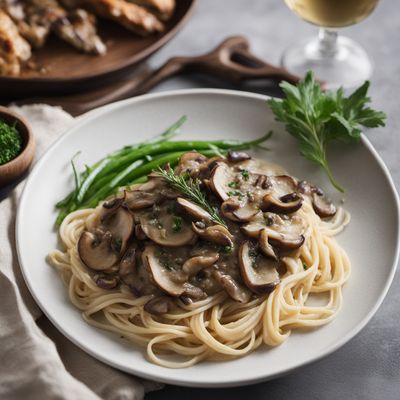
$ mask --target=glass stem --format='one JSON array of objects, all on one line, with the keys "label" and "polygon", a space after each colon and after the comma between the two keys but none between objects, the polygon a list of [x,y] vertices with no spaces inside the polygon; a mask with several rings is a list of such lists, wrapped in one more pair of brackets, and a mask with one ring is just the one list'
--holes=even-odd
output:
[{"label": "glass stem", "polygon": [[338,45],[337,41],[338,35],[337,31],[333,30],[330,30],[326,28],[320,28],[318,35],[318,51],[321,57],[326,59],[327,58],[333,58],[337,55],[338,51]]}]

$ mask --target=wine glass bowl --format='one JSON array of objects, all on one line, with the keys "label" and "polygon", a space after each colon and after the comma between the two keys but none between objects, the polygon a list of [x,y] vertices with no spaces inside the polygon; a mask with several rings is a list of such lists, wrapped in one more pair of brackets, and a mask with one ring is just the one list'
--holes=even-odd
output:
[{"label": "wine glass bowl", "polygon": [[319,79],[326,82],[326,88],[349,87],[357,86],[370,77],[373,69],[372,62],[365,50],[356,42],[343,36],[339,36],[336,29],[356,24],[368,17],[376,7],[378,0],[284,0],[289,8],[296,14],[309,23],[320,27],[318,37],[311,40],[304,40],[289,47],[282,56],[282,66],[292,73],[303,77],[308,70],[313,70]]}]

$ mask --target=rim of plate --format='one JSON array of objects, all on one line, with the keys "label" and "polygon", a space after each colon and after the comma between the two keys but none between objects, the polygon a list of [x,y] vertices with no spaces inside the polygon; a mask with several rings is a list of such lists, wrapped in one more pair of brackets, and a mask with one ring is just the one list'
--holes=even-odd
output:
[{"label": "rim of plate", "polygon": [[301,367],[322,359],[337,350],[358,334],[367,324],[378,310],[387,294],[393,280],[399,260],[400,250],[400,200],[393,180],[387,167],[376,150],[364,134],[361,135],[361,140],[377,162],[384,174],[396,206],[397,232],[397,242],[392,265],[384,287],[374,305],[363,319],[339,340],[305,362],[298,362],[273,374],[255,373],[252,378],[238,379],[230,379],[219,382],[203,380],[199,382],[185,377],[175,378],[163,377],[162,373],[144,373],[139,370],[135,370],[123,367],[110,358],[104,357],[93,351],[74,337],[65,332],[55,318],[48,313],[45,305],[37,297],[25,272],[25,267],[21,261],[20,236],[23,229],[21,222],[21,212],[26,202],[31,182],[35,177],[41,165],[45,163],[48,156],[64,137],[69,136],[86,124],[98,117],[110,114],[115,110],[126,105],[154,99],[165,98],[186,95],[204,94],[240,97],[265,101],[272,97],[265,95],[243,91],[224,89],[216,89],[202,88],[200,89],[183,89],[147,94],[113,103],[91,111],[78,118],[77,122],[57,139],[45,152],[36,163],[25,183],[19,202],[16,219],[16,242],[17,254],[21,272],[32,296],[42,311],[57,329],[72,342],[87,353],[99,360],[120,370],[146,379],[150,379],[169,384],[173,384],[182,386],[210,388],[243,386],[273,379],[291,372]]}]

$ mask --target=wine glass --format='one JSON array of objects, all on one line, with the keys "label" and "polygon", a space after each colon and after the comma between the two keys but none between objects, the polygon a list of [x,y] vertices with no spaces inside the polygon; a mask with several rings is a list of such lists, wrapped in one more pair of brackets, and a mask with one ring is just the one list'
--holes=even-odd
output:
[{"label": "wine glass", "polygon": [[341,86],[348,88],[357,86],[372,75],[373,65],[365,50],[356,42],[348,38],[338,35],[336,28],[340,28],[358,23],[367,17],[376,7],[378,0],[285,0],[288,7],[305,20],[320,27],[318,37],[311,40],[307,40],[293,45],[286,50],[282,57],[282,66],[295,75],[304,76],[308,70],[313,70],[318,78],[326,83],[325,87],[333,89]]}]

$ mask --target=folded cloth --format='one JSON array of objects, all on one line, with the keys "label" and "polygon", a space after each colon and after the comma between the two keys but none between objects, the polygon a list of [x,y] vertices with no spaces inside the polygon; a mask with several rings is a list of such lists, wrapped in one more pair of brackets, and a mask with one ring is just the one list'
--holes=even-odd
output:
[{"label": "folded cloth", "polygon": [[[19,268],[15,244],[15,219],[18,202],[24,182],[20,183],[6,192],[0,192],[0,399],[45,399],[88,400],[113,399],[136,400],[143,399],[145,393],[162,387],[162,385],[137,378],[112,368],[96,360],[78,348],[56,330],[38,308],[26,287]],[[20,107],[11,107],[29,121],[34,134],[37,146],[36,156],[40,156],[49,145],[69,127],[74,124],[74,118],[59,108],[42,105],[31,105]]]}]

